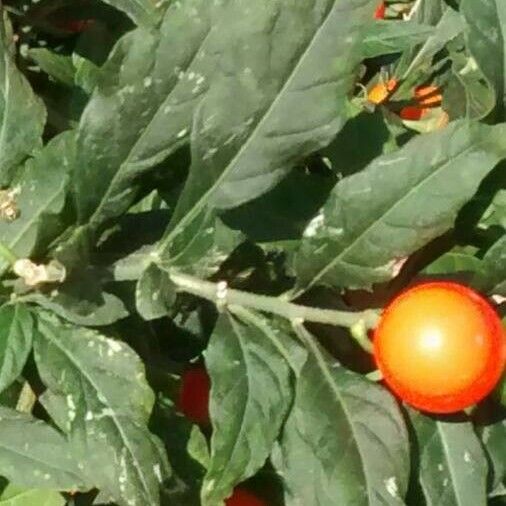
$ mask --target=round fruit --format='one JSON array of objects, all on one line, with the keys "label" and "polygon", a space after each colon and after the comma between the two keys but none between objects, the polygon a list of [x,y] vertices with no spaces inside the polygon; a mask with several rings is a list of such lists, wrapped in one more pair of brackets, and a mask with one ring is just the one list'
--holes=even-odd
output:
[{"label": "round fruit", "polygon": [[487,301],[471,289],[459,284],[450,282],[430,282],[417,285],[403,292],[387,306],[374,333],[374,354],[377,365],[391,390],[409,404],[421,410],[436,413],[448,413],[458,411],[476,403],[489,394],[499,380],[506,365],[506,336],[499,317]]},{"label": "round fruit", "polygon": [[206,371],[203,367],[193,367],[185,371],[181,379],[181,383],[177,405],[178,409],[190,420],[195,423],[204,425],[209,423],[209,403],[210,381],[209,377]]},{"label": "round fruit", "polygon": [[265,506],[264,502],[246,490],[241,488],[236,488],[232,496],[225,501],[225,506]]}]

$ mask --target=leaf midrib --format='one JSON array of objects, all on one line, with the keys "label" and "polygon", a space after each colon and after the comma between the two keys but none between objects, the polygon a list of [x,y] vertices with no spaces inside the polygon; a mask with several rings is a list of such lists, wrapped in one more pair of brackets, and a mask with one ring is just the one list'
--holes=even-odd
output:
[{"label": "leaf midrib", "polygon": [[369,499],[371,496],[368,474],[366,469],[364,456],[360,447],[352,418],[348,409],[338,389],[335,384],[334,379],[328,369],[327,365],[320,352],[317,345],[313,341],[312,337],[308,336],[307,342],[315,358],[318,365],[329,385],[345,415],[353,437],[360,459],[363,476],[367,489],[367,495]]},{"label": "leaf midrib", "polygon": [[[158,112],[167,102],[177,88],[180,82],[179,79],[175,79],[175,84],[155,112],[147,124],[139,137],[128,152],[125,158],[116,171],[105,193],[96,209],[88,220],[89,223],[93,223],[97,216],[99,216],[104,206],[117,183],[124,175],[123,173],[125,168],[130,162],[132,156],[140,142],[142,141],[149,130],[154,121],[158,116]],[[212,30],[210,25],[201,42],[189,61],[186,67],[182,71],[186,72],[191,68],[206,42]],[[172,149],[179,144],[178,139],[174,140],[171,150]],[[160,43],[161,36],[158,42]]]},{"label": "leaf midrib", "polygon": [[160,243],[159,250],[162,254],[174,237],[179,234],[181,229],[194,219],[205,206],[207,202],[216,190],[232,171],[235,163],[249,147],[267,120],[275,109],[279,101],[291,84],[294,78],[297,74],[302,62],[304,62],[307,56],[312,50],[314,44],[321,32],[325,29],[338,0],[334,0],[329,10],[320,26],[314,33],[300,57],[272,102],[240,148],[228,163],[223,171],[209,190],[207,190],[193,206]]},{"label": "leaf midrib", "polygon": [[[5,370],[5,358],[7,355],[8,351],[11,351],[12,342],[16,343],[18,341],[17,337],[20,333],[25,334],[22,330],[16,333],[14,328],[21,328],[20,322],[18,321],[19,315],[20,306],[16,304],[9,326],[8,334],[5,340],[5,347],[1,350],[4,356],[0,368],[0,385],[5,384],[5,377],[9,375]],[[0,311],[4,309],[5,308],[0,308]]]},{"label": "leaf midrib", "polygon": [[[4,103],[3,119],[0,134],[0,148],[3,152],[5,141],[6,125],[8,120],[9,112],[9,104],[11,101],[10,99],[9,101],[10,89],[9,68],[11,63],[7,48],[5,46],[5,42],[2,41],[1,45],[3,49],[4,69],[4,90],[3,94],[5,98]],[[4,37],[4,30],[2,30],[1,36]],[[4,21],[0,19],[0,24],[1,22],[3,26]]]},{"label": "leaf midrib", "polygon": [[444,431],[441,430],[442,424],[436,421],[436,430],[440,437],[442,447],[446,460],[448,464],[448,468],[452,484],[452,488],[458,505],[466,504],[461,502],[459,492],[456,486],[456,481],[455,476],[453,470],[453,461],[450,457],[450,452],[447,444],[446,443]]},{"label": "leaf midrib", "polygon": [[482,143],[475,143],[465,149],[456,156],[450,158],[425,178],[418,184],[414,186],[400,199],[395,202],[383,213],[378,217],[369,225],[340,253],[329,262],[325,267],[318,272],[306,287],[306,290],[311,287],[316,283],[331,269],[338,263],[342,261],[344,256],[364,237],[368,234],[369,231],[379,223],[399,205],[412,196],[412,194],[434,177],[440,174],[440,172],[447,169],[448,165],[455,163],[456,159],[466,155],[469,151],[478,149]]},{"label": "leaf midrib", "polygon": [[63,179],[63,183],[61,186],[57,187],[57,191],[53,195],[46,203],[39,208],[35,214],[31,215],[31,217],[19,231],[17,235],[10,242],[10,247],[13,248],[15,247],[29,228],[33,226],[36,222],[42,215],[45,212],[50,208],[57,198],[65,194],[64,190],[66,186],[68,179],[67,174]]},{"label": "leaf midrib", "polygon": [[[250,393],[252,389],[251,387],[249,374],[246,374],[247,379],[246,383],[248,392],[246,396],[246,402],[244,406],[243,413],[239,430],[235,439],[226,464],[225,463],[225,468],[232,459],[236,451],[238,443],[244,431],[245,424],[246,412],[249,411],[249,405]],[[230,315],[226,315],[230,323],[232,329],[237,338],[240,350],[247,370],[248,366],[248,358],[243,345],[242,340],[243,339],[241,331],[237,328],[233,319]],[[205,477],[208,481],[210,476],[217,473],[218,471],[222,477],[225,474],[223,466],[217,470],[213,468],[211,463],[209,474]],[[210,462],[213,462],[212,457]]]},{"label": "leaf midrib", "polygon": [[[125,446],[132,458],[136,472],[139,477],[147,496],[151,499],[153,499],[149,488],[145,480],[144,475],[141,471],[141,467],[133,451],[128,443],[128,439],[126,438],[120,423],[117,419],[115,409],[112,409],[107,396],[97,386],[93,380],[88,374],[84,366],[81,365],[79,361],[72,356],[69,351],[64,348],[55,340],[51,338],[47,332],[48,328],[45,323],[40,323],[46,327],[46,333],[44,334],[45,338],[51,341],[70,361],[86,379],[88,382],[96,392],[101,394],[107,402],[107,406],[112,411],[110,417],[113,421],[121,437],[124,442]],[[152,505],[157,504],[156,499],[152,503]]]},{"label": "leaf midrib", "polygon": [[[124,6],[124,12],[128,12],[130,17],[134,20],[135,23],[141,21],[147,21],[149,18],[149,22],[147,26],[152,26],[156,20],[156,9],[149,10],[145,2],[141,0],[128,0],[121,2]],[[133,2],[137,7],[139,9],[137,13],[133,12],[128,7],[128,1]],[[104,0],[108,3],[114,4],[115,2],[112,0]],[[140,20],[139,15],[138,17],[139,11],[143,16]],[[141,27],[144,23],[139,23]]]},{"label": "leaf midrib", "polygon": [[[82,480],[80,476],[72,471],[58,467],[49,463],[45,460],[41,460],[31,455],[23,453],[17,449],[9,447],[4,442],[0,442],[0,449],[5,451],[10,452],[20,457],[40,464],[44,467],[47,467],[56,471],[59,473],[64,473],[73,476],[76,483],[78,485],[82,484]],[[62,438],[62,443],[66,443],[66,440]],[[32,423],[37,423],[36,421]]]}]

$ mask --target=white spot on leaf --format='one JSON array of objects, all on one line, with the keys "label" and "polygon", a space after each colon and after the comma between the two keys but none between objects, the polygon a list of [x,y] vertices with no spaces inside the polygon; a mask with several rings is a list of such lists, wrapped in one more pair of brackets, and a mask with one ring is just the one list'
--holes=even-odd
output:
[{"label": "white spot on leaf", "polygon": [[324,224],[324,219],[323,210],[321,210],[309,223],[306,228],[304,232],[304,237],[311,237],[315,236],[317,232]]},{"label": "white spot on leaf", "polygon": [[397,497],[398,495],[398,486],[396,482],[396,478],[392,476],[384,481],[385,487],[388,493],[393,497]]}]

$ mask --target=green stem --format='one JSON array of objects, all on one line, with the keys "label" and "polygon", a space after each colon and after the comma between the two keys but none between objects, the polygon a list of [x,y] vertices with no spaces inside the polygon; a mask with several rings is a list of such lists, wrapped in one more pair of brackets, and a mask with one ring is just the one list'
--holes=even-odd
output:
[{"label": "green stem", "polygon": [[353,312],[324,309],[300,305],[289,302],[278,297],[261,295],[228,288],[225,284],[206,281],[174,271],[169,271],[170,280],[182,291],[204,298],[213,302],[218,306],[231,305],[242,306],[260,311],[276,314],[291,320],[300,320],[346,327],[351,327],[362,321],[365,328],[374,328],[378,321],[379,316],[377,311],[371,310],[360,312]]},{"label": "green stem", "polygon": [[18,259],[18,258],[14,252],[4,244],[0,241],[0,257],[2,257],[5,261],[11,265],[13,265]]},{"label": "green stem", "polygon": [[350,332],[352,336],[365,352],[372,354],[373,352],[373,346],[368,336],[367,332],[367,328],[363,320],[362,320],[350,327]]},{"label": "green stem", "polygon": [[382,380],[383,378],[381,371],[377,370],[375,370],[368,373],[364,376],[371,381],[376,382],[378,382]]}]

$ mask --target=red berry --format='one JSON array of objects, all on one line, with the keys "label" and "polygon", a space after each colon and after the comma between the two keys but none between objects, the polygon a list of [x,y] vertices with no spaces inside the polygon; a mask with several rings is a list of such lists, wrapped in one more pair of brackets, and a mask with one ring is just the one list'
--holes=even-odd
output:
[{"label": "red berry", "polygon": [[232,496],[225,501],[226,506],[266,506],[265,502],[255,496],[246,490],[241,488],[236,488]]},{"label": "red berry", "polygon": [[209,377],[205,369],[199,366],[188,369],[182,376],[181,383],[177,405],[178,409],[190,420],[195,423],[204,425],[209,423],[209,403],[210,381]]}]

